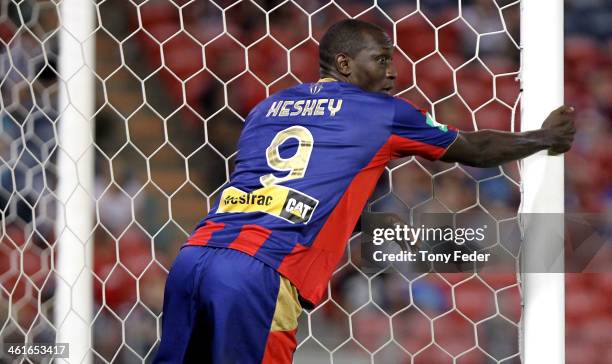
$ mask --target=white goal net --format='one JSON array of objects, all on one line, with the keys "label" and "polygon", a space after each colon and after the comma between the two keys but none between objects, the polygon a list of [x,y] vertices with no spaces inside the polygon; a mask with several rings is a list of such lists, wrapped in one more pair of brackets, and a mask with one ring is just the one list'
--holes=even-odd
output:
[{"label": "white goal net", "polygon": [[[87,327],[89,347],[84,353],[73,347],[68,362],[130,363],[152,362],[160,338],[163,291],[166,274],[181,244],[210,207],[234,167],[237,139],[248,111],[264,97],[287,86],[318,79],[318,40],[331,24],[347,16],[373,22],[387,30],[396,45],[394,60],[398,71],[396,94],[431,112],[437,120],[464,130],[493,129],[519,131],[519,0],[381,0],[377,1],[269,0],[238,1],[224,0],[84,0],[95,13],[94,31],[85,37],[71,36],[77,46],[95,48],[95,60],[81,64],[81,71],[93,76],[93,90],[78,90],[95,98],[94,115],[89,120],[91,142],[87,150],[93,153],[95,189],[87,197],[95,209],[91,232],[78,243],[92,249],[93,261],[77,274],[93,282],[91,317],[79,318]],[[59,125],[66,112],[57,99],[67,81],[59,71],[60,35],[65,32],[61,1],[0,0],[0,344],[54,342],[61,322],[53,313],[73,307],[58,308],[58,280],[71,287],[76,282],[57,276],[58,241],[70,232],[70,227],[57,227],[58,195],[58,158],[69,141],[58,139]],[[518,363],[521,296],[516,273],[407,274],[389,269],[372,275],[360,267],[360,234],[356,231],[331,282],[326,301],[301,316],[295,363]],[[477,213],[487,217],[496,229],[517,232],[517,210],[521,199],[518,163],[484,170],[408,157],[389,165],[368,205],[371,211],[391,211],[405,217],[424,212]],[[517,259],[520,236],[500,233],[494,247]],[[11,357],[3,348],[0,361],[40,362],[47,359]],[[68,103],[80,95],[68,94]],[[65,303],[76,305],[75,295]]]}]

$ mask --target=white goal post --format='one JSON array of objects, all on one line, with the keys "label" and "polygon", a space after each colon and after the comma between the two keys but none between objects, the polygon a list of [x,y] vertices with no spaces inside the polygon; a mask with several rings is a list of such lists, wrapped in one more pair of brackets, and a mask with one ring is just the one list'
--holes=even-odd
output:
[{"label": "white goal post", "polygon": [[[543,151],[525,159],[522,164],[522,205],[521,214],[553,214],[557,224],[537,226],[539,218],[527,218],[526,234],[524,244],[525,263],[522,275],[523,298],[522,353],[524,364],[548,363],[561,364],[565,362],[565,287],[563,254],[550,266],[548,272],[541,272],[530,263],[550,257],[555,252],[563,252],[564,172],[564,156],[549,156]],[[564,5],[562,0],[531,1],[521,1],[521,46],[522,120],[521,129],[525,131],[538,129],[550,111],[564,104]],[[545,13],[546,27],[541,23]]]},{"label": "white goal post", "polygon": [[95,218],[94,189],[94,124],[95,86],[94,82],[95,66],[95,28],[96,10],[93,2],[78,0],[63,0],[61,4],[61,30],[59,44],[58,70],[60,79],[59,110],[63,110],[58,129],[58,145],[60,150],[57,163],[58,175],[56,232],[57,237],[55,270],[56,298],[54,306],[54,321],[57,343],[69,343],[70,359],[55,359],[70,362],[91,363],[93,359],[90,349],[93,340],[91,326],[94,307],[93,300],[93,279],[89,270],[93,269],[93,231]]}]

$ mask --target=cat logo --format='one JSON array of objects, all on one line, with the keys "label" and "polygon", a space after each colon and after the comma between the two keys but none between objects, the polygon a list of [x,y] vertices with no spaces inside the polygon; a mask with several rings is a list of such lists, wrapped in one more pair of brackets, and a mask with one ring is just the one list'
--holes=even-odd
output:
[{"label": "cat logo", "polygon": [[318,203],[318,201],[311,198],[307,195],[290,191],[280,214],[281,217],[293,223],[308,223]]},{"label": "cat logo", "polygon": [[315,83],[310,86],[310,92],[311,94],[315,94],[319,93],[322,89],[322,85],[319,83]]}]

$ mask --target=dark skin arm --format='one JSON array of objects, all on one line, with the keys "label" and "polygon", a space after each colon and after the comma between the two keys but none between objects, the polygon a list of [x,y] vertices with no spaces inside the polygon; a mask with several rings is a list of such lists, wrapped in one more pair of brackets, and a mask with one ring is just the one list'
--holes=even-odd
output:
[{"label": "dark skin arm", "polygon": [[461,132],[455,141],[440,159],[446,162],[458,162],[469,166],[485,168],[498,166],[511,161],[521,159],[539,151],[547,149],[551,155],[564,153],[569,150],[575,133],[574,120],[574,108],[567,106],[562,106],[551,113],[544,122],[541,129],[527,132],[515,133],[491,130],[484,130],[472,132]]},{"label": "dark skin arm", "polygon": [[[551,112],[544,122],[541,129],[522,133],[514,133],[492,130],[484,130],[473,132],[460,132],[457,138],[440,159],[447,162],[457,162],[471,166],[484,168],[498,166],[505,163],[526,157],[541,150],[547,149],[551,155],[564,153],[569,150],[575,133],[574,120],[574,108],[563,106]],[[395,225],[407,225],[396,213],[365,213],[361,215],[373,226],[393,229]],[[409,246],[410,249],[416,249],[416,246]],[[362,226],[365,232],[366,226]]]}]

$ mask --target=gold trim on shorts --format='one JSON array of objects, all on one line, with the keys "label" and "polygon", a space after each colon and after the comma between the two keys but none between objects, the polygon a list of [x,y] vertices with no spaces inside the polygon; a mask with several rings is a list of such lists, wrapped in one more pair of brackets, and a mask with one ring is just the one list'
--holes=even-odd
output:
[{"label": "gold trim on shorts", "polygon": [[282,276],[281,275],[280,280],[279,292],[277,297],[277,301],[271,327],[271,331],[286,331],[295,330],[298,325],[298,318],[301,313],[302,308],[299,302],[297,289],[291,284],[289,280]]}]

